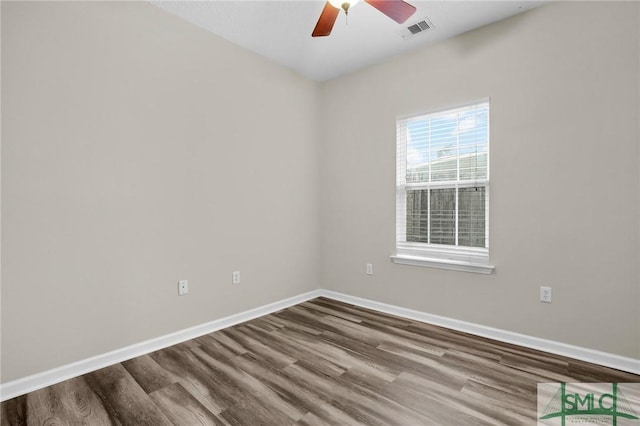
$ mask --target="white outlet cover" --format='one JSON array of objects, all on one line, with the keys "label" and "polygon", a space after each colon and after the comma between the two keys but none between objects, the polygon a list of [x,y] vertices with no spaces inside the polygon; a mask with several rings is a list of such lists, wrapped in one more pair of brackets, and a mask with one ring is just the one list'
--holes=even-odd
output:
[{"label": "white outlet cover", "polygon": [[180,280],[178,283],[178,289],[179,295],[184,295],[188,294],[189,291],[188,286],[188,280]]},{"label": "white outlet cover", "polygon": [[234,271],[232,274],[232,283],[235,284],[239,284],[240,282],[240,271]]},{"label": "white outlet cover", "polygon": [[550,287],[542,287],[541,285],[540,290],[540,301],[543,302],[547,303],[551,303],[552,299],[552,288]]}]

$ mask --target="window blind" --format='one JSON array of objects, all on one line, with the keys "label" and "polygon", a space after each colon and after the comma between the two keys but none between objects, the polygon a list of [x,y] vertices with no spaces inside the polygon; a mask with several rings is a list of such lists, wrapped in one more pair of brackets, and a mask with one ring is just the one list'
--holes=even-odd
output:
[{"label": "window blind", "polygon": [[485,101],[462,107],[397,120],[397,244],[400,252],[402,248],[415,249],[443,246],[450,248],[462,247],[488,249],[489,169],[489,102]]}]

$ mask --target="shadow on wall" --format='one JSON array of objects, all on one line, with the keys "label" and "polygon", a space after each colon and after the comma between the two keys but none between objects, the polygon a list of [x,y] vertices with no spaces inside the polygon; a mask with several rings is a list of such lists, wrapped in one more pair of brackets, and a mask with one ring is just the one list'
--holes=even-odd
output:
[{"label": "shadow on wall", "polygon": [[518,14],[501,21],[496,25],[493,24],[487,27],[483,27],[470,31],[463,35],[449,39],[452,48],[455,49],[460,56],[466,56],[483,47],[494,44],[500,40],[509,37],[511,33],[530,19],[529,14],[535,10],[532,10],[527,12]]}]

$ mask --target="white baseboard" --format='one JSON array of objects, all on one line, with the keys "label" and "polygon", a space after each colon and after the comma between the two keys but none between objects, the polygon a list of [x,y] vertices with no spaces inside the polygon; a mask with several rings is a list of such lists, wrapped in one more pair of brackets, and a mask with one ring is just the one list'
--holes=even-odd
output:
[{"label": "white baseboard", "polygon": [[176,332],[79,361],[9,382],[0,384],[0,401],[4,401],[90,372],[146,354],[210,333],[260,317],[323,295],[321,290],[315,290],[299,295],[272,303]]},{"label": "white baseboard", "polygon": [[632,358],[567,344],[476,324],[413,310],[327,290],[322,290],[322,296],[366,308],[414,320],[500,341],[555,354],[596,364],[640,375],[640,359]]},{"label": "white baseboard", "polygon": [[500,341],[569,357],[640,375],[640,360],[525,335],[413,310],[328,290],[319,289],[296,296],[163,336],[33,375],[5,383],[0,385],[0,401],[4,401],[81,375],[198,337],[272,313],[317,297],[325,297],[366,308],[422,322],[440,326]]}]

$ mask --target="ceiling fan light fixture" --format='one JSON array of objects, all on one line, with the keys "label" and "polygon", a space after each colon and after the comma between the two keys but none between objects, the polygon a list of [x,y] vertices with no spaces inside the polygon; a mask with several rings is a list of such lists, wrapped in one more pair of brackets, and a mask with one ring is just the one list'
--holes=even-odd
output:
[{"label": "ceiling fan light fixture", "polygon": [[338,9],[341,9],[348,13],[348,10],[354,6],[360,1],[358,0],[329,0],[329,3],[333,6]]}]

